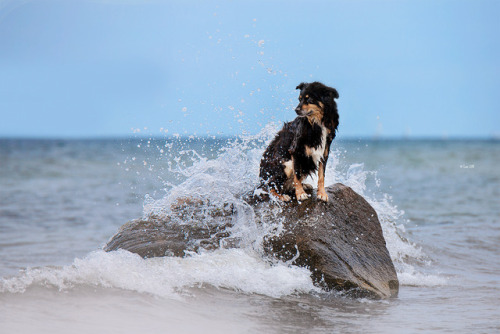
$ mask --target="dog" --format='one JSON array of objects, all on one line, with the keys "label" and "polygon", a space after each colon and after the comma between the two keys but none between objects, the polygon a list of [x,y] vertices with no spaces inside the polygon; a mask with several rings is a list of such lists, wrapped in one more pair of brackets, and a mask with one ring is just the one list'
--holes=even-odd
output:
[{"label": "dog", "polygon": [[266,188],[268,192],[280,200],[287,202],[291,200],[290,195],[295,195],[298,202],[309,198],[309,195],[305,192],[304,187],[312,189],[311,186],[302,183],[305,178],[313,173],[318,172],[318,182],[317,199],[327,202],[328,198],[324,184],[325,171],[331,143],[335,137],[339,122],[339,116],[336,101],[339,97],[338,91],[319,82],[300,83],[296,88],[300,90],[299,103],[295,110],[297,116],[293,121],[286,123],[266,149],[261,160],[259,174],[262,188]]}]

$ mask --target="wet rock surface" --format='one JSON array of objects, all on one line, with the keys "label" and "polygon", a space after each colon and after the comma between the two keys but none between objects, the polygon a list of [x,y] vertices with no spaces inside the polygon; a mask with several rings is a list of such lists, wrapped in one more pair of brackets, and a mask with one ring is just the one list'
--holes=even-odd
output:
[{"label": "wet rock surface", "polygon": [[212,250],[222,247],[233,247],[229,229],[232,227],[232,219],[233,211],[231,206],[220,209],[206,209],[204,203],[186,198],[180,200],[172,209],[172,215],[166,218],[150,217],[146,220],[140,219],[131,221],[123,225],[119,230],[108,242],[104,248],[105,252],[122,249],[135,253],[145,258],[168,256],[184,257],[187,252],[196,252],[201,249]]},{"label": "wet rock surface", "polygon": [[[336,184],[326,188],[329,198],[327,203],[317,200],[314,192],[311,198],[300,203],[294,201],[282,205],[279,215],[283,226],[280,234],[264,238],[263,247],[266,256],[290,262],[295,265],[309,268],[312,278],[316,284],[327,290],[345,291],[354,297],[388,298],[397,296],[399,285],[395,269],[389,254],[376,212],[366,200],[346,185]],[[204,210],[202,202],[185,199],[171,209],[174,216],[161,219],[152,217],[147,220],[135,220],[125,224],[103,249],[107,251],[123,249],[136,253],[143,257],[174,256],[185,256],[187,252],[195,252],[201,249],[212,250],[221,247],[238,247],[238,240],[230,235],[233,224],[234,209],[231,205],[220,209]],[[258,213],[272,205],[263,200],[248,198],[247,202]]]},{"label": "wet rock surface", "polygon": [[285,261],[293,259],[293,264],[308,267],[311,271],[313,280],[321,286],[327,289],[344,290],[355,296],[362,296],[378,298],[397,297],[399,285],[395,269],[389,254],[379,221],[376,212],[366,200],[348,187],[341,184],[337,184],[326,188],[329,198],[328,204],[317,200],[308,200],[303,203],[289,206],[284,210],[285,220],[284,232],[280,236],[267,239],[264,243],[264,247],[268,253]]}]

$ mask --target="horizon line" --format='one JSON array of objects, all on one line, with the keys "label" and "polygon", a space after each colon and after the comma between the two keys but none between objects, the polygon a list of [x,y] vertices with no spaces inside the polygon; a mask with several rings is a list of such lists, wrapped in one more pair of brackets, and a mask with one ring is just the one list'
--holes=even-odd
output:
[{"label": "horizon line", "polygon": [[[169,134],[159,135],[132,134],[130,135],[100,135],[78,136],[45,136],[5,135],[0,135],[0,140],[28,140],[33,141],[37,140],[48,141],[55,141],[59,140],[66,141],[83,141],[106,140],[170,140],[217,139],[223,140],[228,139],[242,138],[255,136],[255,134],[223,135],[219,134],[214,135],[210,134],[196,135],[192,134],[176,135]],[[500,141],[500,135],[471,136],[436,136],[432,135],[420,136],[396,135],[392,136],[388,135],[364,136],[357,136],[352,135],[348,136],[337,136],[334,140],[341,141],[470,141]]]}]

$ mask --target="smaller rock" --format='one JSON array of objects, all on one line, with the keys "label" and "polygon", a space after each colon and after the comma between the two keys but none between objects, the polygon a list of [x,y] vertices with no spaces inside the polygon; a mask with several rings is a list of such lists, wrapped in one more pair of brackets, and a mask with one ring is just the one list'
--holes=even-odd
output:
[{"label": "smaller rock", "polygon": [[228,230],[232,225],[232,208],[214,208],[207,210],[207,205],[201,201],[195,201],[184,197],[172,206],[172,216],[161,218],[152,216],[147,219],[137,219],[124,224],[119,230],[108,242],[104,248],[105,252],[120,249],[124,249],[146,258],[168,256],[184,257],[187,252],[196,252],[201,249],[212,250],[219,248],[222,243],[226,248],[237,247],[237,240],[231,239]]}]

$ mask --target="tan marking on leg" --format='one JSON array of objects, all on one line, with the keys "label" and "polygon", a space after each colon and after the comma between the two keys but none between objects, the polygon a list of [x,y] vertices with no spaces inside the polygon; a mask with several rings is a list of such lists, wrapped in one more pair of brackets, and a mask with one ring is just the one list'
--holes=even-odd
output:
[{"label": "tan marking on leg", "polygon": [[284,171],[287,177],[287,178],[291,178],[293,173],[293,162],[294,161],[290,160],[283,163],[283,164],[285,168]]},{"label": "tan marking on leg", "polygon": [[325,190],[324,182],[325,170],[323,162],[319,162],[318,177],[318,186],[317,197],[318,199],[323,201],[328,202],[328,195]]},{"label": "tan marking on leg", "polygon": [[270,191],[271,194],[280,200],[284,202],[287,202],[291,200],[290,196],[286,195],[287,194],[283,195],[279,194],[274,188],[271,188]]},{"label": "tan marking on leg", "polygon": [[303,188],[302,183],[302,181],[298,179],[296,173],[293,173],[294,179],[293,183],[295,190],[296,197],[298,201],[302,201],[308,199],[309,197],[308,195]]}]

